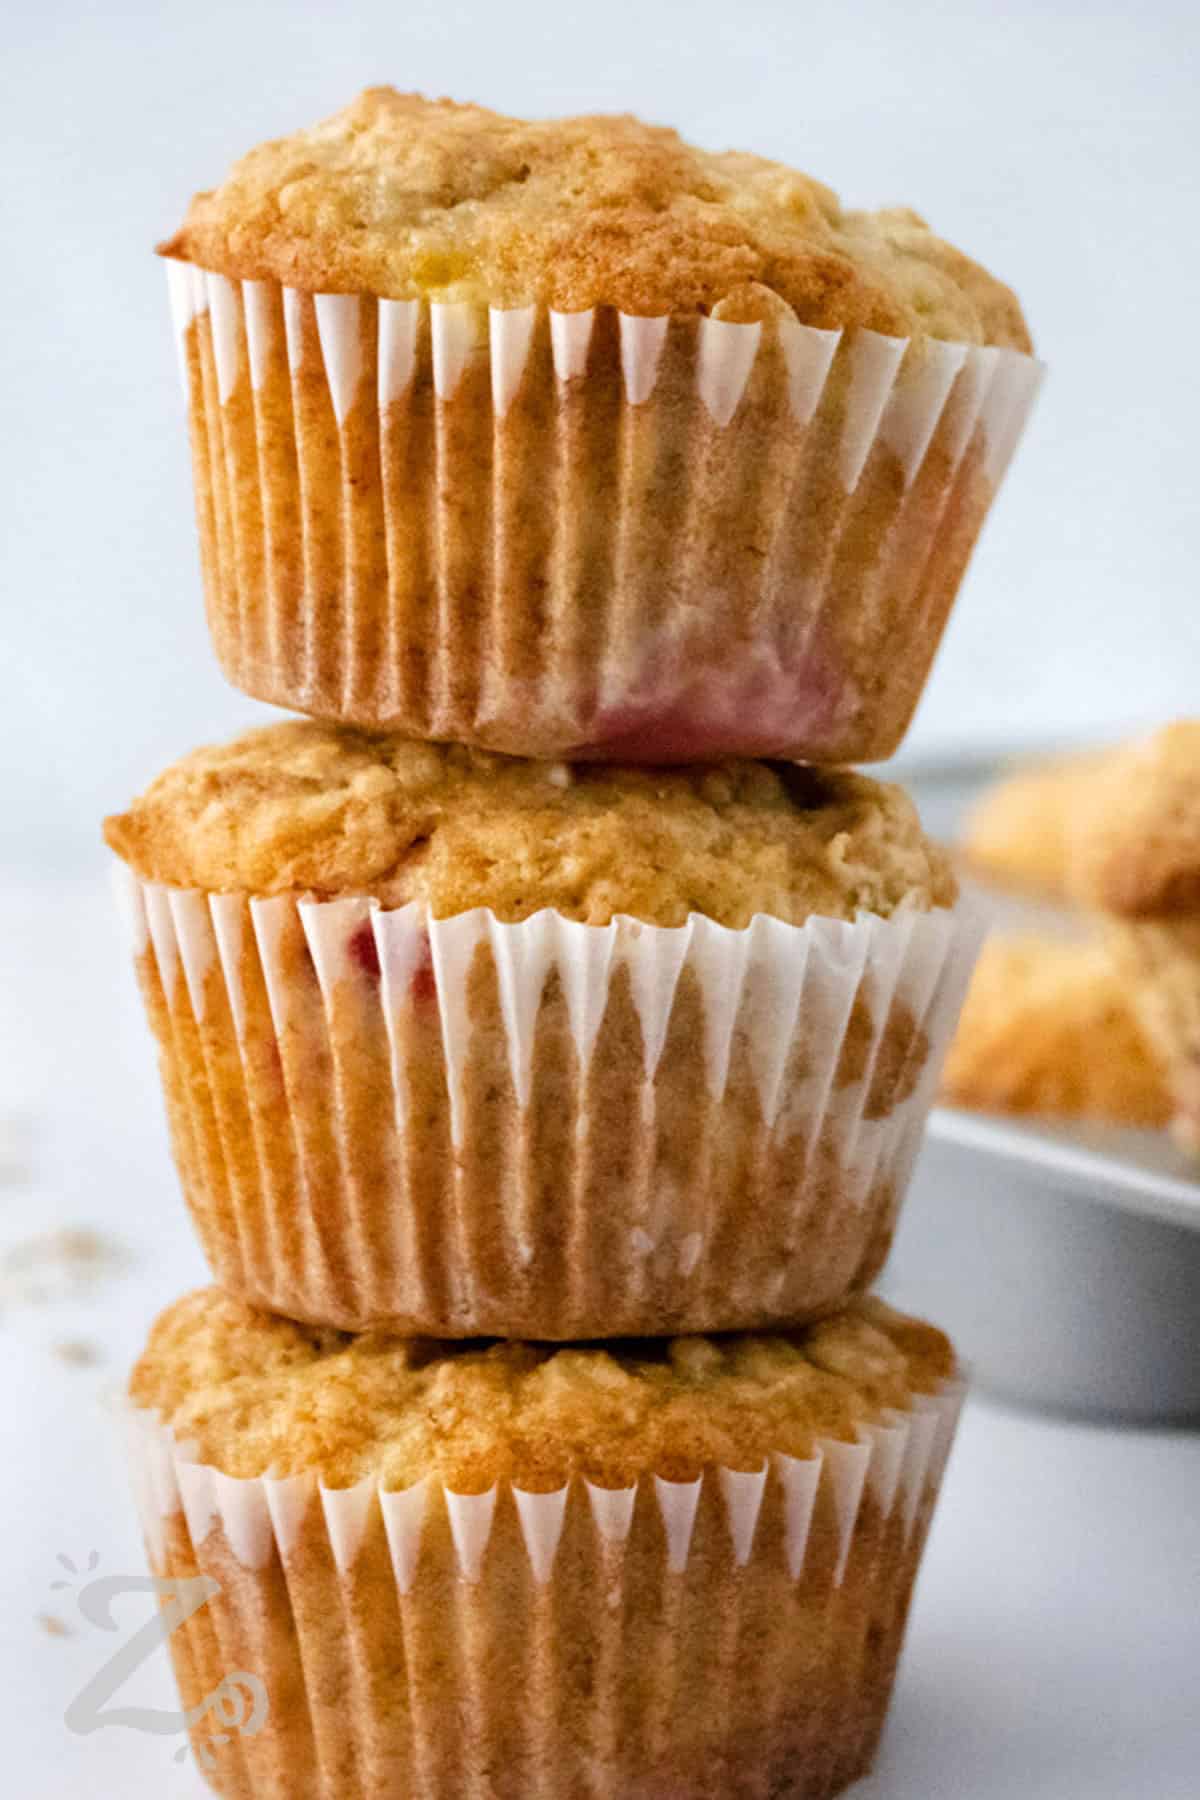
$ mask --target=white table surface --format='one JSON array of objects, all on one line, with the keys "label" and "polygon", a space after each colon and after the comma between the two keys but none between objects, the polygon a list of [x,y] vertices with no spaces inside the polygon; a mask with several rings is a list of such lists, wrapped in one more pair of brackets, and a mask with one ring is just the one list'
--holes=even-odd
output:
[{"label": "white table surface", "polygon": [[[191,1768],[172,1762],[179,1740],[112,1728],[77,1737],[64,1725],[65,1708],[120,1641],[81,1620],[71,1591],[51,1591],[63,1554],[82,1567],[95,1550],[101,1574],[133,1574],[145,1566],[104,1395],[116,1388],[156,1309],[204,1276],[170,1169],[152,1057],[102,877],[55,885],[10,879],[0,891],[0,1255],[56,1227],[91,1227],[124,1246],[122,1265],[98,1270],[89,1292],[30,1300],[27,1277],[0,1285],[0,1411],[4,1472],[0,1493],[0,1725],[4,1726],[0,1793],[18,1800],[185,1800],[208,1791]],[[1021,1416],[977,1400],[968,1405],[921,1580],[892,1717],[877,1773],[854,1792],[864,1800],[1194,1800],[1200,1792],[1200,1435],[1106,1428]],[[163,1650],[113,1703],[165,1708],[174,1702]],[[147,1600],[137,1595],[116,1605],[124,1633],[145,1619]],[[83,1340],[104,1359],[87,1367],[63,1360],[60,1345]],[[71,1635],[51,1634],[38,1615],[56,1617]]]}]

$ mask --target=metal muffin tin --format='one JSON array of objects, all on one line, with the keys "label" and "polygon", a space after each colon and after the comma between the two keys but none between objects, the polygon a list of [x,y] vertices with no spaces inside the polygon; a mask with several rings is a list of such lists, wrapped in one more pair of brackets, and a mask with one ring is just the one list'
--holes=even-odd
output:
[{"label": "metal muffin tin", "polygon": [[1017,1402],[1079,1414],[1182,1420],[1200,1419],[1200,1185],[1163,1133],[1044,1126],[943,1108],[934,1111],[886,1276],[883,1291],[900,1306],[926,1314],[950,1332],[980,1386]]},{"label": "metal muffin tin", "polygon": [[[927,1315],[950,1332],[980,1387],[1018,1403],[1080,1415],[1168,1421],[1200,1420],[1200,1166],[1177,1151],[1166,1133],[1008,1118],[943,1107],[934,1110],[881,1291],[898,1305]],[[951,836],[963,807],[990,771],[976,768],[919,776],[910,782],[929,829]],[[994,910],[1002,927],[1071,930],[1063,915],[1005,902]]]}]

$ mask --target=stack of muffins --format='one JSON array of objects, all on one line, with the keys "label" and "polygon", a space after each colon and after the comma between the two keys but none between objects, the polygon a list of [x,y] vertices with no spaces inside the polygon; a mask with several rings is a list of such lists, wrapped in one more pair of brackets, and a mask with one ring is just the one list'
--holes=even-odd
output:
[{"label": "stack of muffins", "polygon": [[[976,946],[947,865],[903,793],[837,766],[891,754],[915,706],[966,560],[1033,395],[1039,373],[1013,296],[906,211],[856,215],[804,176],[745,154],[709,155],[628,118],[528,123],[377,89],[328,122],[252,152],[166,246],[188,400],[208,611],[221,664],[239,688],[307,715],[184,758],[106,828],[121,870],[185,1194],[217,1283],[162,1316],[132,1379],[131,1433],[155,1571],[220,1584],[171,1640],[185,1705],[223,1696],[192,1735],[220,1793],[283,1800],[673,1800],[834,1794],[870,1766],[962,1385],[946,1338],[871,1299]],[[249,1717],[230,1699],[234,1669],[263,1684]]]}]

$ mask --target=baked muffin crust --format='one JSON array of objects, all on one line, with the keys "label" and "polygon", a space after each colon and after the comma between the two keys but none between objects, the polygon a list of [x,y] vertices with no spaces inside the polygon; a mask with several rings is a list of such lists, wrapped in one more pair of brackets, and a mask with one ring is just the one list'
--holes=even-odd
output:
[{"label": "baked muffin crust", "polygon": [[969,869],[983,879],[1008,889],[1054,900],[1065,899],[1069,885],[1070,842],[1077,816],[1117,751],[1110,747],[1040,760],[1017,767],[985,789],[966,818],[960,847]]},{"label": "baked muffin crust", "polygon": [[1082,799],[1072,826],[1071,880],[1077,899],[1102,911],[1132,919],[1170,918],[1200,912],[1200,719],[1175,722],[1112,757]]},{"label": "baked muffin crust", "polygon": [[693,910],[738,929],[760,912],[797,924],[814,914],[852,920],[860,909],[883,914],[952,904],[956,889],[946,855],[923,835],[914,806],[901,789],[850,773],[744,761],[658,769],[529,762],[462,748],[296,721],[254,730],[223,746],[197,750],[164,772],[128,811],[105,821],[106,841],[143,879],[221,892],[312,894],[320,899],[365,892],[389,907],[420,900],[439,918],[483,906],[510,923],[549,907],[572,919],[601,926],[622,912],[656,925],[681,926]]},{"label": "baked muffin crust", "polygon": [[1166,1124],[1171,1110],[1165,1076],[1136,1016],[1128,979],[1105,939],[1063,940],[1023,934],[993,936],[984,946],[944,1070],[941,1094],[954,1105],[1008,1113],[1092,1119],[1149,1128]]},{"label": "baked muffin crust", "polygon": [[130,1397],[195,1446],[198,1457],[237,1477],[316,1471],[327,1485],[342,1487],[370,1477],[391,1490],[432,1476],[458,1492],[482,1492],[500,1478],[531,1490],[552,1490],[577,1473],[607,1486],[628,1485],[650,1471],[674,1480],[692,1480],[709,1464],[756,1470],[773,1450],[806,1457],[819,1437],[853,1438],[856,1425],[933,1390],[956,1370],[952,1346],[937,1329],[864,1298],[817,1325],[787,1334],[628,1342],[565,1348],[517,1343],[456,1346],[371,1333],[354,1337],[258,1312],[211,1286],[178,1300],[157,1319],[131,1380]]},{"label": "baked muffin crust", "polygon": [[689,146],[673,131],[626,116],[591,116],[529,123],[468,105],[375,87],[322,123],[260,146],[241,159],[220,188],[196,195],[183,226],[161,250],[233,277],[275,280],[309,290],[486,302],[506,308],[538,302],[568,312],[607,304],[638,315],[703,313],[744,322],[790,311],[803,323],[824,328],[860,326],[891,334],[1030,349],[1028,332],[1014,294],[904,208],[867,212],[844,210],[829,188],[783,165],[741,152],[712,153]]}]

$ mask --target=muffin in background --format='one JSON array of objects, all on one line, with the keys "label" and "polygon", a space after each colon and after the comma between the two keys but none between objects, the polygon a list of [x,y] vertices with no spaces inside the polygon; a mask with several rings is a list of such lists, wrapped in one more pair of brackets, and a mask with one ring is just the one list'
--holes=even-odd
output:
[{"label": "muffin in background", "polygon": [[826,1800],[869,1769],[888,1704],[916,1572],[953,1433],[961,1389],[952,1346],[936,1329],[866,1300],[811,1328],[770,1337],[552,1348],[508,1343],[485,1349],[319,1332],[256,1312],[212,1288],[180,1300],[158,1320],[131,1380],[130,1440],[152,1568],[166,1579],[213,1578],[220,1590],[170,1638],[184,1707],[200,1704],[234,1668],[254,1673],[266,1698],[266,1716],[213,1751],[212,1785],[235,1800],[345,1800],[346,1795],[420,1792],[428,1800],[485,1792],[495,1800],[723,1799]]},{"label": "muffin in background", "polygon": [[955,879],[902,791],[850,773],[740,762],[666,770],[538,764],[303,722],[276,725],[182,759],[105,831],[125,864],[138,970],[159,1050],[176,1160],[201,1241],[217,1280],[250,1301],[316,1323],[458,1336],[511,1335],[553,1339],[747,1328],[812,1317],[869,1284],[883,1261],[978,938],[955,908]]},{"label": "muffin in background", "polygon": [[165,244],[189,404],[202,560],[213,640],[228,678],[254,696],[328,719],[527,755],[657,762],[742,753],[845,763],[883,759],[897,747],[920,694],[969,555],[1033,399],[1040,373],[1013,293],[903,209],[851,212],[820,182],[747,153],[710,154],[628,116],[531,122],[373,87],[333,118],[250,151]]},{"label": "muffin in background", "polygon": [[1135,1011],[1121,965],[1107,941],[1042,938],[1034,934],[999,934],[985,941],[943,1072],[941,1095],[948,1103],[977,1110],[1096,1121],[1134,1127],[1165,1127],[1172,1111],[1165,1076]]},{"label": "muffin in background", "polygon": [[1085,751],[1021,764],[987,787],[971,809],[960,836],[960,850],[969,872],[997,886],[1045,899],[1063,901],[1069,898],[1070,882],[1068,863],[1072,826],[1081,805],[1086,804],[1115,752],[1111,748]]},{"label": "muffin in background", "polygon": [[1070,873],[1073,895],[1082,904],[1101,912],[1113,925],[1112,939],[1143,1027],[1163,1063],[1173,1096],[1173,1135],[1190,1152],[1200,1153],[1200,721],[1185,719],[1124,748],[1105,770],[1104,780],[1082,795],[1071,838]]}]

